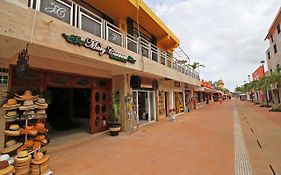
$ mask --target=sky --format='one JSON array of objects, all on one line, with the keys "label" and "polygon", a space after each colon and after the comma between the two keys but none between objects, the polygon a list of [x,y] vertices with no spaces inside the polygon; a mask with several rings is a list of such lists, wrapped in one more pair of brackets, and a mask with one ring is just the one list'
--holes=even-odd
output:
[{"label": "sky", "polygon": [[[195,61],[205,65],[205,68],[200,68],[200,76],[205,80],[210,80],[214,81],[223,79],[226,88],[233,90],[238,86],[244,84],[244,80],[248,82],[248,75],[250,75],[261,65],[261,61],[266,59],[265,52],[269,46],[268,40],[264,41],[264,39],[267,34],[268,30],[276,15],[281,4],[281,0],[191,0],[144,0],[149,6],[173,32],[180,40],[180,46],[188,55],[191,59],[191,64]],[[267,69],[266,64],[264,69]]]}]

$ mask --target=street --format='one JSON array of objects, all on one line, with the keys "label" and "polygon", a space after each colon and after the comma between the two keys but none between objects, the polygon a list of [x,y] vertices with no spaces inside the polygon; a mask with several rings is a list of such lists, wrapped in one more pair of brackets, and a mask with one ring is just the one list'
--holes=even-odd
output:
[{"label": "street", "polygon": [[[76,140],[64,139],[61,144],[51,144],[49,153],[51,154],[51,169],[57,174],[109,174],[130,174],[139,175],[143,174],[150,175],[165,174],[169,175],[173,174],[208,175],[224,175],[239,174],[258,174],[262,175],[269,174],[281,174],[281,168],[280,163],[281,155],[278,148],[281,148],[281,123],[280,114],[276,113],[270,113],[265,109],[246,102],[241,102],[233,100],[222,104],[215,103],[196,111],[178,116],[175,123],[168,120],[166,120],[141,127],[137,132],[131,134],[123,133],[117,137],[111,137],[104,133],[97,135],[89,135],[85,134],[73,136]],[[237,128],[234,132],[235,116],[240,122],[237,123],[242,128],[243,134],[237,135]],[[245,142],[239,142],[244,137]],[[256,139],[262,147],[258,146]],[[234,137],[236,141],[236,148],[235,146]]]}]

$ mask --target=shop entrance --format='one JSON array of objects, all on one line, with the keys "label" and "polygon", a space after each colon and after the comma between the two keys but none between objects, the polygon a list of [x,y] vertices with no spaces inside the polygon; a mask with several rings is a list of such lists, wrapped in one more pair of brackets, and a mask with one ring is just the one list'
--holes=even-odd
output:
[{"label": "shop entrance", "polygon": [[48,116],[47,119],[50,125],[50,134],[55,135],[51,137],[53,137],[63,131],[77,130],[85,132],[90,132],[90,115],[91,93],[91,89],[67,88],[47,87],[47,91],[50,95],[51,103],[48,108],[47,111]]},{"label": "shop entrance", "polygon": [[175,92],[175,107],[176,113],[184,112],[184,106],[183,97],[183,93],[181,92]]},{"label": "shop entrance", "polygon": [[134,98],[134,102],[137,108],[137,114],[139,118],[140,124],[140,125],[156,121],[156,107],[155,109],[156,104],[155,95],[155,91],[145,90],[134,90],[133,93]]}]

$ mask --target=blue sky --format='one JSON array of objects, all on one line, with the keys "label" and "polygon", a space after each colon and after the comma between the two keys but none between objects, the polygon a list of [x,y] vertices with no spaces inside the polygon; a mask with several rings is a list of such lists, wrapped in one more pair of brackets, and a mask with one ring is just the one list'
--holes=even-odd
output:
[{"label": "blue sky", "polygon": [[205,80],[214,80],[223,79],[226,87],[232,90],[238,85],[242,84],[248,79],[247,75],[251,74],[260,65],[260,61],[265,59],[265,52],[269,45],[264,39],[267,33],[268,29],[281,5],[281,0],[191,0],[144,0],[150,7],[180,39],[182,48],[186,51],[191,58],[191,62],[196,61],[204,64],[207,68],[200,68],[201,77]]}]

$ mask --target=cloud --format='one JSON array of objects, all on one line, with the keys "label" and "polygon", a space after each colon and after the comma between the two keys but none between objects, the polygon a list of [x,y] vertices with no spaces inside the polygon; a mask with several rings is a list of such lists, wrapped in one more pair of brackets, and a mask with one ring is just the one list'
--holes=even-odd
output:
[{"label": "cloud", "polygon": [[260,64],[260,60],[265,60],[265,52],[269,45],[264,39],[271,24],[281,4],[279,0],[247,0],[238,0],[234,1],[230,0],[145,0],[153,10],[180,39],[182,48],[186,51],[193,61],[197,61],[205,65],[205,69],[200,69],[201,78],[209,80],[213,80],[224,79],[226,87],[232,90],[238,85],[243,84],[245,80],[248,80],[247,75],[251,74]]}]

